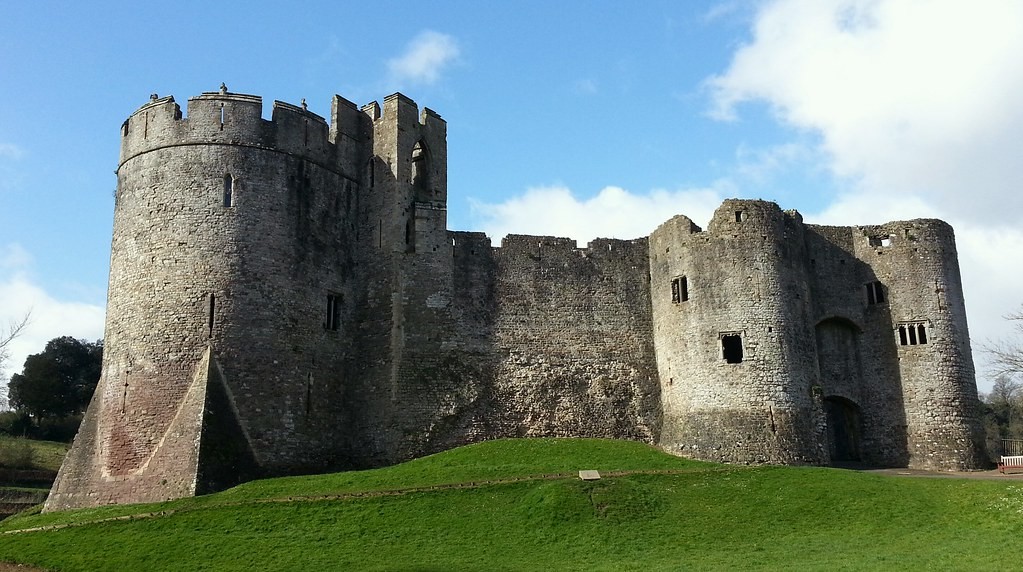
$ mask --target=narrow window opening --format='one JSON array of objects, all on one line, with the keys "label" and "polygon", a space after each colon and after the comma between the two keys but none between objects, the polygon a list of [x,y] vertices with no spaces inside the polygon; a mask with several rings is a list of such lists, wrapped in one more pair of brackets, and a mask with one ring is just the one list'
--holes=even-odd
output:
[{"label": "narrow window opening", "polygon": [[122,125],[122,136],[125,137],[128,135],[129,131],[129,124],[130,118],[129,120],[125,120],[125,121]]},{"label": "narrow window opening", "polygon": [[208,312],[208,325],[209,335],[212,336],[215,323],[215,313],[216,303],[215,294],[210,293],[209,297]]},{"label": "narrow window opening", "polygon": [[722,356],[726,362],[732,364],[743,362],[743,348],[741,334],[726,334],[721,337],[722,349]]},{"label": "narrow window opening", "polygon": [[327,294],[326,309],[324,325],[324,329],[331,331],[337,331],[340,327],[341,305],[342,299],[339,294]]},{"label": "narrow window opening", "polygon": [[918,336],[918,340],[920,344],[927,344],[927,339],[926,328],[924,324],[917,324]]},{"label": "narrow window opening", "polygon": [[735,222],[742,222],[744,217],[743,216],[743,211],[739,210],[740,211],[735,211],[734,216],[735,214]]},{"label": "narrow window opening", "polygon": [[382,249],[382,220],[378,220],[378,247]]},{"label": "narrow window opening", "polygon": [[233,176],[229,174],[225,174],[224,179],[223,207],[233,207],[233,201],[234,181]]},{"label": "narrow window opening", "polygon": [[222,131],[224,127],[225,119],[225,110],[224,105],[222,102],[220,106],[219,127],[221,131]]},{"label": "narrow window opening", "polygon": [[418,141],[413,148],[411,158],[411,172],[410,181],[412,185],[416,201],[424,202],[430,200],[431,196],[430,187],[428,153],[422,141]]},{"label": "narrow window opening", "polygon": [[909,341],[909,345],[917,345],[918,341],[917,340],[917,329],[913,326],[911,326],[907,329]]},{"label": "narrow window opening", "polygon": [[906,329],[906,326],[899,326],[898,330],[899,334],[899,339],[900,345],[908,345],[908,341]]},{"label": "narrow window opening", "polygon": [[681,276],[673,279],[671,283],[672,301],[674,303],[680,303],[688,300],[689,298],[687,276]]},{"label": "narrow window opening", "polygon": [[868,305],[881,304],[885,302],[884,288],[881,282],[877,281],[866,284],[867,298]]},{"label": "narrow window opening", "polygon": [[306,416],[309,416],[311,409],[311,402],[312,380],[312,374],[308,372],[307,377],[306,395],[305,404],[305,410]]},{"label": "narrow window opening", "polygon": [[308,120],[305,120],[304,127],[304,143],[307,147],[308,146],[309,138],[309,124]]},{"label": "narrow window opening", "polygon": [[126,412],[126,403],[127,393],[129,385],[128,380],[126,379],[123,387],[122,398],[122,403],[121,412],[122,414]]},{"label": "narrow window opening", "polygon": [[148,113],[144,113],[144,139],[148,139]]}]

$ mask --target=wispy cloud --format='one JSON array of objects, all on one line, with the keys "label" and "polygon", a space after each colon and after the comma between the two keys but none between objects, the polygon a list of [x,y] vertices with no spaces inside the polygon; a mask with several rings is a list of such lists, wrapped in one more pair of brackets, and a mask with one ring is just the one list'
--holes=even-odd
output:
[{"label": "wispy cloud", "polygon": [[574,83],[573,88],[576,93],[584,95],[592,95],[598,93],[598,85],[596,81],[589,78],[579,79]]},{"label": "wispy cloud", "polygon": [[24,156],[24,150],[14,144],[6,143],[0,143],[0,157],[11,159],[19,159]]},{"label": "wispy cloud", "polygon": [[496,244],[509,233],[570,237],[582,245],[595,238],[612,238],[631,239],[646,236],[673,215],[684,213],[699,224],[706,224],[723,197],[735,192],[726,182],[719,188],[698,188],[674,190],[656,190],[646,193],[634,193],[619,187],[608,186],[591,198],[580,199],[567,187],[559,185],[535,187],[518,196],[512,197],[501,203],[472,202],[472,214],[476,227],[487,233]]},{"label": "wispy cloud", "polygon": [[404,53],[399,56],[388,61],[387,65],[393,80],[399,83],[432,84],[439,80],[443,71],[460,56],[460,50],[456,41],[452,36],[430,30],[426,30],[417,35],[408,45]]}]

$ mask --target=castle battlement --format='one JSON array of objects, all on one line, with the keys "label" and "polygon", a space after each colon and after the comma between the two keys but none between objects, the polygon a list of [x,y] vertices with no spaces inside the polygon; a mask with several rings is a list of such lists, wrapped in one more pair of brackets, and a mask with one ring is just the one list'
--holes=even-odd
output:
[{"label": "castle battlement", "polygon": [[971,469],[983,463],[977,396],[954,235],[949,225],[931,218],[843,228],[805,224],[800,214],[763,200],[727,199],[717,208],[706,231],[681,213],[635,240],[596,238],[583,247],[570,237],[507,235],[496,248],[484,233],[447,230],[447,124],[437,113],[398,93],[361,107],[334,95],[329,120],[293,104],[274,101],[269,121],[262,118],[262,98],[223,89],[189,98],[186,117],[172,97],[154,97],[124,121],[114,218],[102,378],[45,506],[47,510],[166,499],[212,492],[263,476],[383,466],[482,439],[530,436],[578,436],[642,440],[692,458],[735,463],[825,464],[853,462],[932,469]]},{"label": "castle battlement", "polygon": [[[274,100],[269,121],[262,118],[262,100],[259,96],[222,91],[205,93],[188,99],[187,114],[183,114],[172,96],[155,98],[138,109],[122,124],[121,164],[136,156],[160,148],[188,145],[234,145],[274,151],[300,157],[323,166],[348,172],[357,166],[348,164],[357,159],[351,148],[368,140],[371,129],[365,120],[414,126],[422,132],[420,139],[443,140],[446,135],[446,123],[438,114],[426,108],[420,113],[414,101],[399,93],[388,96],[382,109],[376,102],[364,106],[361,111],[351,102],[337,95],[332,101],[332,119],[330,123],[304,106]],[[349,142],[345,148],[337,148],[338,139]]]}]

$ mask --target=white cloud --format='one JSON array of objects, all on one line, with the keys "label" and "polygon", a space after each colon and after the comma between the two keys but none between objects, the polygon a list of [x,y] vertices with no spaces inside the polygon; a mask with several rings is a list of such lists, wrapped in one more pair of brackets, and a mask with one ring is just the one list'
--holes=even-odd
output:
[{"label": "white cloud", "polygon": [[819,132],[834,174],[859,180],[863,193],[918,193],[942,207],[979,220],[1002,208],[1023,208],[1023,195],[1013,187],[1023,178],[1023,161],[1019,160],[1018,142],[1023,134],[1023,106],[1017,101],[1023,82],[1023,3],[1013,0],[983,0],[967,4],[959,0],[778,0],[762,6],[755,19],[752,42],[736,51],[728,71],[707,81],[714,100],[713,115],[735,120],[739,103],[756,100],[768,102],[781,121],[793,127]]},{"label": "white cloud", "polygon": [[655,190],[645,194],[635,194],[616,186],[605,187],[594,198],[578,199],[569,188],[562,186],[531,187],[524,194],[496,204],[473,201],[471,208],[476,227],[487,233],[497,246],[508,233],[568,237],[573,238],[582,246],[594,238],[611,238],[632,239],[649,235],[656,227],[676,214],[686,214],[698,224],[705,225],[724,196],[723,192],[733,192],[725,182],[718,188],[688,189],[672,191]]},{"label": "white cloud", "polygon": [[444,69],[458,58],[460,51],[454,37],[434,31],[426,30],[417,35],[408,45],[404,53],[398,57],[391,59],[387,63],[392,79],[400,83],[408,82],[422,84],[431,84],[436,82]]},{"label": "white cloud", "polygon": [[93,340],[102,338],[104,325],[104,308],[92,304],[56,299],[33,281],[30,274],[32,259],[29,253],[17,243],[0,247],[0,323],[4,328],[11,320],[20,320],[25,314],[31,312],[29,324],[18,338],[12,341],[8,349],[10,355],[0,375],[5,380],[0,392],[6,395],[6,380],[11,374],[20,372],[27,355],[41,352],[48,340],[65,335],[81,339]]},{"label": "white cloud", "polygon": [[984,377],[985,356],[976,352],[981,341],[1005,335],[1010,331],[1002,316],[1023,302],[1017,286],[1023,282],[1023,234],[1014,215],[1023,208],[1023,193],[1017,192],[1023,173],[1018,143],[1023,137],[1023,105],[1018,98],[1023,82],[1023,4],[1015,0],[982,0],[970,3],[953,0],[775,0],[761,5],[754,19],[752,41],[737,50],[727,71],[707,81],[713,100],[712,116],[738,121],[743,101],[766,101],[779,121],[801,132],[820,134],[820,154],[833,174],[851,183],[850,190],[809,220],[834,224],[864,224],[923,217],[943,218],[955,227],[976,359],[982,388],[990,383]]}]

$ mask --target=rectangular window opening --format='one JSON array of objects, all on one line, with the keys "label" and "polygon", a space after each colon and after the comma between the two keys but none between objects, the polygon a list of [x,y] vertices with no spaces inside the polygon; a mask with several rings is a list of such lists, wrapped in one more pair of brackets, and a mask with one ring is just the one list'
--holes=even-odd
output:
[{"label": "rectangular window opening", "polygon": [[906,322],[898,325],[899,340],[899,344],[903,346],[924,345],[928,343],[927,322]]},{"label": "rectangular window opening", "polygon": [[881,282],[876,281],[866,284],[868,306],[869,305],[881,304],[885,302],[884,288]]},{"label": "rectangular window opening", "polygon": [[740,211],[735,211],[734,216],[735,214],[735,222],[742,222],[744,217],[743,215],[743,211],[739,210]]},{"label": "rectangular window opening", "polygon": [[740,334],[726,334],[721,336],[722,352],[722,356],[726,362],[732,364],[743,362],[743,351],[742,338]]},{"label": "rectangular window opening", "polygon": [[673,279],[671,283],[672,303],[680,303],[688,300],[689,298],[687,277],[681,276]]}]

